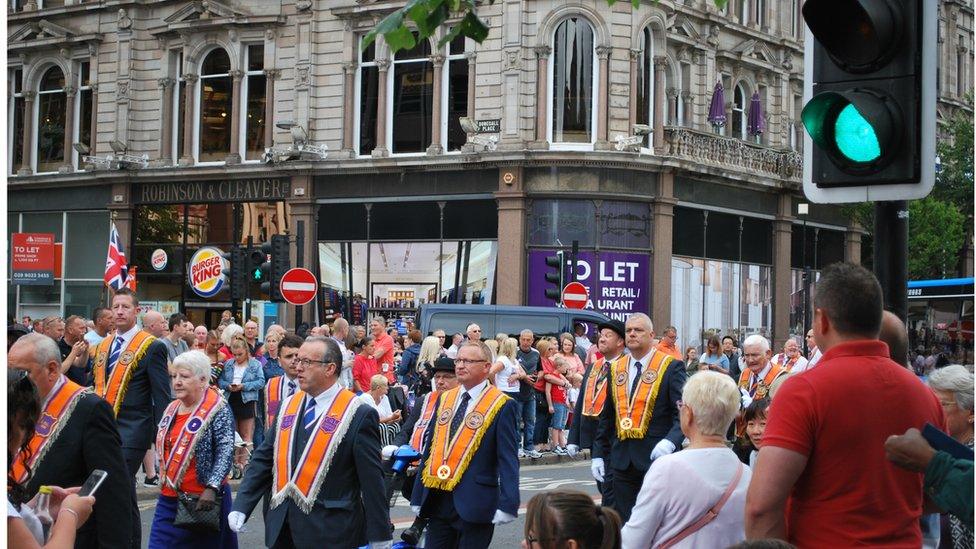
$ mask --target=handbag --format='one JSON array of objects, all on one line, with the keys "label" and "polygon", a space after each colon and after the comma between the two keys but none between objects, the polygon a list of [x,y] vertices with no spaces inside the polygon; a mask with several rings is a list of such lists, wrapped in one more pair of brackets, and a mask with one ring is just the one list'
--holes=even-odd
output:
[{"label": "handbag", "polygon": [[207,510],[196,510],[200,497],[183,492],[178,492],[177,503],[177,511],[174,520],[174,526],[201,533],[214,533],[219,532],[222,507],[222,490],[216,494],[214,506]]}]

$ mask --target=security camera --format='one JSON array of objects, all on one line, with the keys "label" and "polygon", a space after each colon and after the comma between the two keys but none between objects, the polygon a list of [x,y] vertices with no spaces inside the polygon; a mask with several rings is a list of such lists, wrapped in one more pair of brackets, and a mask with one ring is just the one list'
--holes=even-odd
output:
[{"label": "security camera", "polygon": [[277,128],[284,130],[289,130],[297,124],[292,120],[280,120],[275,124]]},{"label": "security camera", "polygon": [[469,134],[473,134],[478,132],[477,126],[471,118],[467,117],[460,117],[459,122],[464,132]]},{"label": "security camera", "polygon": [[110,142],[110,146],[115,153],[121,154],[125,154],[127,151],[127,145],[119,140],[114,140]]},{"label": "security camera", "polygon": [[76,142],[72,144],[75,151],[82,155],[86,155],[90,154],[90,147],[84,143]]},{"label": "security camera", "polygon": [[633,134],[638,135],[649,135],[651,132],[651,126],[644,124],[633,124]]}]

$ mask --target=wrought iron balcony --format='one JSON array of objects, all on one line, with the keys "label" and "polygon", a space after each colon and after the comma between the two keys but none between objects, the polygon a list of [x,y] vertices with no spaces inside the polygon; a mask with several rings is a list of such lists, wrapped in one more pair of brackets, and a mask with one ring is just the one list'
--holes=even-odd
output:
[{"label": "wrought iron balcony", "polygon": [[668,155],[722,168],[728,168],[774,176],[793,181],[799,181],[802,176],[802,153],[792,150],[775,148],[738,139],[683,127],[665,127],[665,139]]}]

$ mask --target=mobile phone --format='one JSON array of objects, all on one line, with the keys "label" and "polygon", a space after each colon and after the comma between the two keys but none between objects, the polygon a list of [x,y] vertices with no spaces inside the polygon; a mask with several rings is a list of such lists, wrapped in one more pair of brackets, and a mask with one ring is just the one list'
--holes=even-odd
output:
[{"label": "mobile phone", "polygon": [[78,492],[78,495],[83,497],[93,495],[107,477],[107,472],[96,468],[89,476]]}]

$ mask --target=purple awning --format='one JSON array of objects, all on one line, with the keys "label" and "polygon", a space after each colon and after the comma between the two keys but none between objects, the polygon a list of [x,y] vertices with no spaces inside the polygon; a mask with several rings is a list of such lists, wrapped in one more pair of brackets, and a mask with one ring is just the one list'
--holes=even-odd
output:
[{"label": "purple awning", "polygon": [[708,121],[714,126],[719,127],[724,126],[726,121],[724,91],[721,81],[718,81],[715,86],[709,110]]},{"label": "purple awning", "polygon": [[749,135],[756,136],[762,134],[765,128],[764,115],[762,105],[758,91],[753,94],[750,103],[747,120],[747,131]]}]

